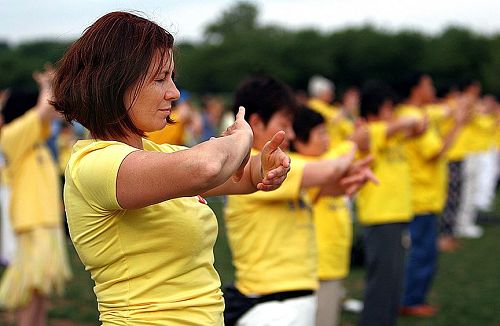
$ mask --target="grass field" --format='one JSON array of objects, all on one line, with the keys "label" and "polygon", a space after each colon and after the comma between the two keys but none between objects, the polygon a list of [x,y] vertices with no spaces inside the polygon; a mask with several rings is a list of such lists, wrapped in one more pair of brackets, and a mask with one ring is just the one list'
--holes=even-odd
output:
[{"label": "grass field", "polygon": [[[485,228],[485,234],[483,238],[476,240],[464,240],[462,249],[454,253],[440,255],[439,269],[430,298],[431,303],[439,306],[441,310],[438,316],[430,319],[400,318],[399,325],[407,326],[414,325],[420,326],[435,325],[465,326],[474,325],[500,325],[500,260],[499,256],[500,248],[500,199],[497,195],[496,207],[491,215],[481,223]],[[68,246],[74,277],[67,287],[66,293],[63,298],[53,298],[49,315],[49,325],[58,326],[70,326],[74,325],[87,326],[98,324],[98,315],[95,297],[92,289],[93,283],[81,263],[72,246],[68,240]],[[221,201],[217,199],[210,203],[219,218],[220,224],[219,237],[215,246],[216,267],[220,274],[223,283],[232,282],[234,269],[233,269],[224,231],[224,226],[221,219]],[[346,283],[349,297],[362,299],[364,271],[361,267],[354,267]],[[342,325],[355,325],[359,315],[343,312]],[[0,325],[11,325],[12,315],[4,312],[0,314]]]}]

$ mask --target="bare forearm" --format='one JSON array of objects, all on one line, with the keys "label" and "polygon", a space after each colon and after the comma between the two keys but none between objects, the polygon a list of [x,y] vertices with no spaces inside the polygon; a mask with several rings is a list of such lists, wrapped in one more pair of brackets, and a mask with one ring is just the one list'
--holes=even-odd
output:
[{"label": "bare forearm", "polygon": [[254,192],[258,190],[256,185],[263,179],[259,176],[262,175],[258,171],[260,168],[260,154],[257,156],[252,156],[246,166],[244,172],[243,176],[239,182],[234,182],[231,177],[227,181],[220,185],[201,194],[206,197],[222,195],[249,194]]}]

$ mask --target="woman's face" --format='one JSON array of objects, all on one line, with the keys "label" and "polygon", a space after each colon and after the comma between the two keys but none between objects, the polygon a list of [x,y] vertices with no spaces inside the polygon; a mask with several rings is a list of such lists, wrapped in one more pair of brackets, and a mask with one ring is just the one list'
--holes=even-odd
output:
[{"label": "woman's face", "polygon": [[[160,62],[161,57],[159,50],[155,55],[153,61],[150,65],[143,84],[135,95],[138,85],[131,86],[125,93],[124,104],[132,121],[137,128],[145,132],[150,132],[160,130],[165,127],[167,123],[167,119],[171,113],[172,106],[172,102],[178,99],[180,94],[173,80],[174,64],[173,55],[170,49],[164,61]],[[157,68],[161,65],[160,69]],[[134,95],[136,96],[134,101]]]}]

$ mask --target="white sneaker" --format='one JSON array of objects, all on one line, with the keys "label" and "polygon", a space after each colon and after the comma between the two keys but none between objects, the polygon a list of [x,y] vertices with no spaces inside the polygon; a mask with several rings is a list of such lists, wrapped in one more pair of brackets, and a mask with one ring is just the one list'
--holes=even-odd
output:
[{"label": "white sneaker", "polygon": [[465,226],[457,227],[455,233],[456,236],[460,238],[464,238],[475,239],[480,238],[483,236],[484,232],[483,228],[479,226],[475,225],[468,225],[470,226]]},{"label": "white sneaker", "polygon": [[361,300],[353,299],[346,299],[343,303],[342,307],[344,311],[346,311],[354,313],[361,313],[363,309],[364,304],[363,303]]}]

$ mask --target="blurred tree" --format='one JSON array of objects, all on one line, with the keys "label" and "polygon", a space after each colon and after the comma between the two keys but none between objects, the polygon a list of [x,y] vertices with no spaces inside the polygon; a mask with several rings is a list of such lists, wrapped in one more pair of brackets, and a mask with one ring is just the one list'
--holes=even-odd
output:
[{"label": "blurred tree", "polygon": [[[360,85],[368,79],[380,79],[397,86],[402,77],[415,70],[427,71],[432,75],[438,86],[455,83],[467,74],[482,81],[485,91],[500,95],[500,35],[483,36],[462,27],[449,27],[440,34],[433,36],[410,30],[391,32],[368,25],[324,33],[312,28],[292,30],[279,26],[259,23],[259,10],[254,4],[247,2],[236,2],[205,28],[203,41],[197,42],[181,42],[177,44],[176,57],[177,82],[180,87],[196,92],[232,92],[241,80],[251,74],[273,74],[298,89],[306,89],[309,78],[316,73],[332,79],[340,90],[352,85]],[[39,69],[47,62],[56,62],[69,44],[49,41],[39,41],[10,46],[0,40],[0,88],[11,86],[34,87],[31,76],[33,70]]]}]

